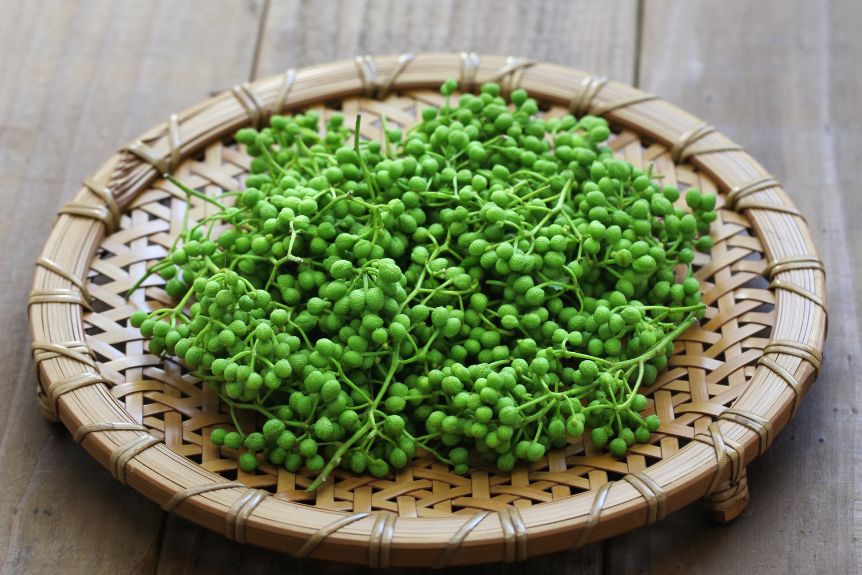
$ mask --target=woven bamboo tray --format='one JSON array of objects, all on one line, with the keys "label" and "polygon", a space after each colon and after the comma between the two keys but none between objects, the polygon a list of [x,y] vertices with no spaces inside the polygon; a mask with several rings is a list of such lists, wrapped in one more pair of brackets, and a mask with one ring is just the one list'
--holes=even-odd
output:
[{"label": "woven bamboo tray", "polygon": [[[804,220],[780,186],[748,153],[705,123],[650,94],[569,68],[512,58],[466,54],[425,54],[359,59],[303,69],[238,87],[175,115],[111,157],[62,209],[37,266],[30,303],[34,358],[41,381],[38,394],[45,416],[62,421],[79,443],[111,473],[164,508],[231,538],[290,554],[372,565],[436,566],[518,560],[599,540],[655,521],[700,498],[718,520],[730,520],[741,512],[747,500],[745,465],[764,452],[790,419],[821,365],[826,326],[825,274]],[[663,424],[646,445],[635,445],[624,460],[616,459],[578,441],[537,463],[506,473],[480,469],[462,477],[429,457],[385,480],[339,472],[314,495],[304,492],[310,478],[265,465],[253,475],[238,470],[234,458],[208,441],[212,427],[228,422],[213,391],[202,387],[179,364],[149,354],[139,332],[127,323],[132,311],[169,300],[155,276],[127,300],[123,295],[150,264],[165,254],[188,209],[192,220],[206,215],[211,206],[194,199],[190,202],[160,177],[167,171],[209,195],[239,189],[250,158],[230,140],[237,128],[264,123],[273,112],[315,108],[323,115],[338,108],[351,126],[356,113],[363,113],[362,136],[380,138],[380,117],[403,128],[417,121],[423,107],[441,105],[438,84],[454,76],[467,91],[488,80],[500,81],[506,91],[521,85],[543,103],[546,116],[589,113],[606,116],[616,131],[611,144],[618,155],[641,167],[652,163],[668,184],[719,193],[719,216],[713,226],[714,250],[695,261],[709,308],[703,321],[680,337],[668,369],[649,390],[649,411],[660,414]]]}]

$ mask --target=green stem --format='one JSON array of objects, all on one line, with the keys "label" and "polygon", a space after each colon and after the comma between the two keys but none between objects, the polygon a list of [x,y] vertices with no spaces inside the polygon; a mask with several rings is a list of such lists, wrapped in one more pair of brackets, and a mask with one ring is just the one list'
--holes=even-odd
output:
[{"label": "green stem", "polygon": [[195,197],[218,207],[223,211],[227,209],[225,205],[218,201],[188,186],[170,174],[166,174],[164,177],[187,194]]},{"label": "green stem", "polygon": [[342,444],[324,468],[306,490],[308,492],[313,492],[325,482],[329,475],[336,466],[340,464],[341,458],[352,445],[364,437],[369,430],[372,424],[372,420],[370,419],[361,427],[346,441]]}]

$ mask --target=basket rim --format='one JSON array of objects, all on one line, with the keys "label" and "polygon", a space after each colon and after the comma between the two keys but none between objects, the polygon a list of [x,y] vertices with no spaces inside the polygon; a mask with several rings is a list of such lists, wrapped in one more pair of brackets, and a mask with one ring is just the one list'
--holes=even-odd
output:
[{"label": "basket rim", "polygon": [[[817,363],[792,350],[805,347],[819,358],[826,332],[825,274],[806,224],[780,186],[746,151],[700,120],[665,101],[630,86],[563,66],[504,56],[440,53],[359,58],[299,69],[238,86],[170,117],[108,160],[61,211],[41,257],[57,264],[65,275],[41,263],[35,274],[30,314],[40,392],[52,402],[62,422],[92,456],[124,482],[165,508],[175,508],[181,516],[237,539],[284,552],[379,566],[470,563],[520,559],[573,546],[604,538],[648,523],[656,498],[663,498],[669,513],[705,495],[712,485],[736,477],[748,462],[762,453],[789,420],[816,374]],[[78,343],[84,341],[80,287],[75,279],[83,277],[106,231],[137,193],[211,141],[223,138],[243,125],[258,124],[272,112],[297,109],[316,102],[360,95],[381,96],[391,91],[435,87],[452,76],[468,89],[486,80],[499,80],[505,89],[524,87],[538,99],[604,115],[609,121],[670,147],[675,160],[687,161],[707,174],[746,212],[765,250],[775,302],[776,321],[771,336],[771,357],[759,362],[746,390],[710,428],[710,435],[698,436],[675,454],[643,471],[657,488],[651,495],[628,481],[611,482],[602,488],[521,509],[437,518],[405,518],[373,513],[349,514],[312,507],[235,485],[158,443],[127,414],[102,383],[93,380],[92,362]],[[59,251],[67,233],[83,239]],[[347,553],[367,547],[368,553]]]}]

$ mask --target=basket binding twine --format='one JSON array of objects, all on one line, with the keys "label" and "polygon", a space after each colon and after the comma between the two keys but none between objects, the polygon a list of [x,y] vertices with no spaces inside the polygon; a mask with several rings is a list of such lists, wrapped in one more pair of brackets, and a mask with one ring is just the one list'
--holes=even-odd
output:
[{"label": "basket binding twine", "polygon": [[[805,223],[781,187],[750,155],[710,126],[653,95],[572,69],[520,58],[461,53],[370,57],[307,68],[242,85],[175,115],[114,155],[62,209],[38,263],[29,303],[40,407],[47,418],[62,421],[80,443],[120,481],[142,492],[165,508],[233,538],[303,557],[331,558],[374,566],[436,566],[516,560],[595,541],[663,518],[666,514],[700,498],[714,518],[727,522],[743,511],[748,495],[745,465],[768,448],[795,412],[821,365],[827,318],[824,270]],[[159,258],[183,208],[196,218],[206,213],[206,205],[186,201],[158,179],[169,171],[195,188],[219,191],[237,188],[249,158],[226,142],[239,127],[263,125],[273,113],[315,107],[326,114],[326,102],[340,101],[344,115],[386,116],[390,124],[405,126],[416,119],[421,107],[441,103],[435,89],[447,78],[458,78],[462,90],[474,90],[484,81],[498,81],[506,93],[520,86],[551,107],[546,114],[603,114],[619,132],[612,144],[616,153],[637,164],[653,163],[669,182],[719,192],[721,209],[713,234],[716,244],[710,257],[697,262],[709,310],[702,323],[682,336],[668,369],[650,390],[652,407],[664,423],[650,441],[619,461],[578,444],[550,453],[543,462],[505,474],[476,469],[469,478],[457,476],[437,462],[422,458],[390,480],[338,475],[313,495],[303,492],[310,479],[272,468],[254,476],[240,471],[207,440],[210,428],[224,422],[214,393],[194,384],[177,364],[150,355],[126,320],[148,298],[165,297],[153,281],[126,300],[123,295],[151,259]],[[363,136],[377,137],[380,130],[363,122]]]}]

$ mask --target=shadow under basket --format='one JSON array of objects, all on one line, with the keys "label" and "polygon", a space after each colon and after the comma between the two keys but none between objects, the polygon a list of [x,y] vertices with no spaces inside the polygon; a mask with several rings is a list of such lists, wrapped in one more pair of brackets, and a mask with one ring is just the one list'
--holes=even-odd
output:
[{"label": "shadow under basket", "polygon": [[[820,367],[826,330],[825,275],[805,222],[780,185],[748,153],[708,125],[653,95],[569,68],[514,58],[468,54],[419,54],[351,60],[294,71],[240,86],[175,115],[111,157],[61,210],[37,266],[30,303],[34,358],[41,381],[37,394],[45,416],[62,422],[84,448],[116,477],[166,509],[228,537],[293,555],[379,566],[441,566],[516,560],[582,545],[649,524],[698,499],[717,521],[730,521],[742,511],[748,499],[745,465],[764,452],[790,419]],[[152,355],[128,317],[148,301],[169,302],[160,278],[153,276],[127,299],[125,293],[152,263],[164,256],[180,230],[185,211],[193,221],[212,213],[213,206],[179,192],[161,177],[168,172],[209,196],[240,188],[251,158],[230,139],[237,128],[264,124],[272,113],[316,109],[324,120],[335,109],[344,114],[346,126],[361,112],[363,138],[381,138],[381,120],[405,129],[420,120],[422,108],[443,104],[437,88],[448,78],[458,78],[464,91],[494,79],[507,91],[522,86],[541,103],[544,117],[589,113],[606,117],[615,131],[610,144],[617,155],[642,168],[652,164],[667,184],[718,193],[718,217],[712,228],[713,252],[699,255],[695,265],[708,307],[705,318],[679,338],[668,366],[649,389],[647,413],[658,413],[663,424],[647,443],[634,445],[624,459],[615,458],[580,440],[509,473],[479,468],[464,477],[432,457],[421,457],[385,480],[338,471],[315,493],[306,493],[311,477],[265,464],[252,474],[237,469],[235,457],[210,442],[211,430],[229,422],[214,391],[193,378],[181,364]]]}]

